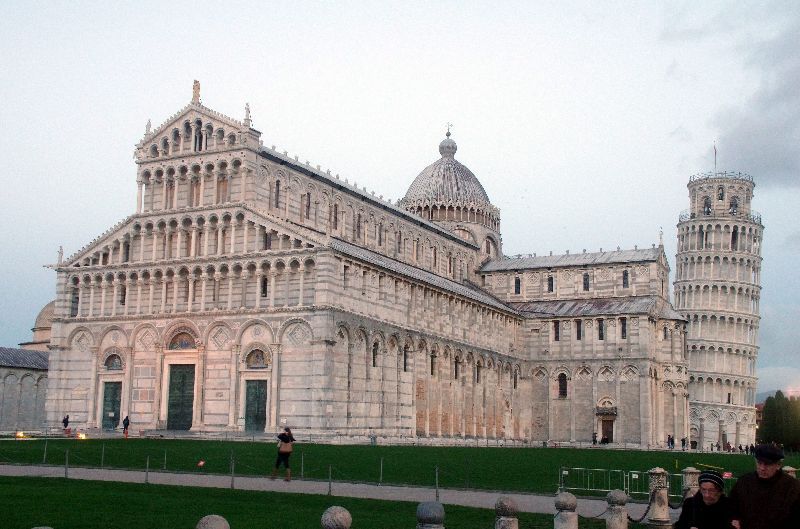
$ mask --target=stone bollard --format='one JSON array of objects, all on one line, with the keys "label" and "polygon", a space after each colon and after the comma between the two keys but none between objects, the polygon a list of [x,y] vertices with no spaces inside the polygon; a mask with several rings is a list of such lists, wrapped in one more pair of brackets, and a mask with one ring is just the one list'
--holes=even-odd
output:
[{"label": "stone bollard", "polygon": [[554,529],[578,529],[578,516],[576,512],[577,504],[577,500],[573,494],[566,492],[561,492],[556,496],[555,505],[557,512],[554,519]]},{"label": "stone bollard", "polygon": [[651,495],[649,511],[647,520],[645,524],[651,527],[662,528],[671,528],[672,526],[669,515],[668,490],[668,486],[667,482],[668,476],[667,472],[663,468],[657,467],[648,471],[649,477],[649,488]]},{"label": "stone bollard", "polygon": [[218,515],[208,515],[200,519],[200,520],[197,524],[195,529],[230,529],[230,526],[226,519]]},{"label": "stone bollard", "polygon": [[796,471],[797,470],[793,467],[789,466],[786,466],[782,467],[783,472],[794,478],[797,478]]},{"label": "stone bollard", "polygon": [[518,507],[516,503],[512,498],[506,497],[499,497],[495,505],[496,518],[495,519],[495,529],[519,529],[519,524],[517,516],[518,511]]},{"label": "stone bollard", "polygon": [[350,529],[352,522],[352,516],[345,508],[338,506],[332,506],[325,510],[321,518],[321,525],[322,529]]},{"label": "stone bollard", "polygon": [[682,470],[682,485],[683,497],[685,498],[693,496],[699,491],[699,479],[700,471],[693,467],[688,467]]},{"label": "stone bollard", "polygon": [[617,489],[609,492],[607,496],[608,510],[609,514],[606,518],[606,529],[628,529],[628,512],[626,506],[628,499],[627,493]]},{"label": "stone bollard", "polygon": [[444,522],[445,514],[443,505],[438,502],[423,502],[418,505],[416,512],[417,523],[416,528],[419,529],[444,529]]}]

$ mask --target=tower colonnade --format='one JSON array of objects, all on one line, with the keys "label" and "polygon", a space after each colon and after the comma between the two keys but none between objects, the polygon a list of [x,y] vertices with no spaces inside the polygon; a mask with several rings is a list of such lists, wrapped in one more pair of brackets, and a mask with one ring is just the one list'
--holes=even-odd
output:
[{"label": "tower colonnade", "polygon": [[754,185],[752,177],[742,173],[716,172],[691,176],[689,184],[690,209],[681,213],[677,227],[676,277],[674,287],[676,309],[688,320],[687,343],[689,355],[690,440],[707,449],[709,444],[730,445],[749,444],[756,441],[754,404],[757,384],[755,369],[758,349],[761,261],[760,253],[763,228],[760,215],[751,209]]}]

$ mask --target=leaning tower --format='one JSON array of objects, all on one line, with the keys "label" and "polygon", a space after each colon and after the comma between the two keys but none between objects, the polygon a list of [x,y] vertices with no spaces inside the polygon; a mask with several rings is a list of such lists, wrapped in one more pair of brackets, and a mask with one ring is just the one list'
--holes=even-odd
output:
[{"label": "leaning tower", "polygon": [[727,442],[734,446],[756,442],[755,399],[757,380],[755,372],[758,344],[762,227],[760,215],[750,209],[755,185],[751,176],[742,173],[716,172],[691,176],[689,183],[690,209],[681,213],[677,227],[678,240],[674,289],[676,307],[688,321],[687,341],[689,366],[690,440],[703,450],[709,450],[711,445],[725,447]]}]

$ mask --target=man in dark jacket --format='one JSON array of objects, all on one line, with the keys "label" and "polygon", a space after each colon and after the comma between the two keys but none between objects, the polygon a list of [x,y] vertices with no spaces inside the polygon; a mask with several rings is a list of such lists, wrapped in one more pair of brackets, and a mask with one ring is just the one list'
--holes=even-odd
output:
[{"label": "man in dark jacket", "polygon": [[737,529],[800,529],[800,481],[782,472],[782,462],[784,455],[782,449],[772,445],[758,445],[753,452],[756,462],[756,471],[740,477],[731,493],[731,499],[733,511],[733,526]]},{"label": "man in dark jacket", "polygon": [[699,491],[693,496],[686,498],[683,504],[679,520],[674,524],[674,529],[731,529],[731,512],[729,498],[725,496],[723,479],[717,471],[709,470],[701,473],[699,479]]}]

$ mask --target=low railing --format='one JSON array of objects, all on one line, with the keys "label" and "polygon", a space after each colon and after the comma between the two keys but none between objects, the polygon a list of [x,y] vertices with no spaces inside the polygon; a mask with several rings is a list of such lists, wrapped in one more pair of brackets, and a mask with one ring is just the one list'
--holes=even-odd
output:
[{"label": "low railing", "polygon": [[740,172],[724,171],[718,172],[711,172],[699,173],[691,176],[689,181],[692,182],[699,180],[718,178],[723,178],[747,181],[748,182],[753,182],[753,177],[748,174]]},{"label": "low railing", "polygon": [[700,219],[739,219],[761,224],[761,214],[755,211],[751,211],[749,214],[739,213],[719,213],[701,214],[699,215],[688,210],[683,210],[679,216],[679,222],[685,222],[689,220]]}]

